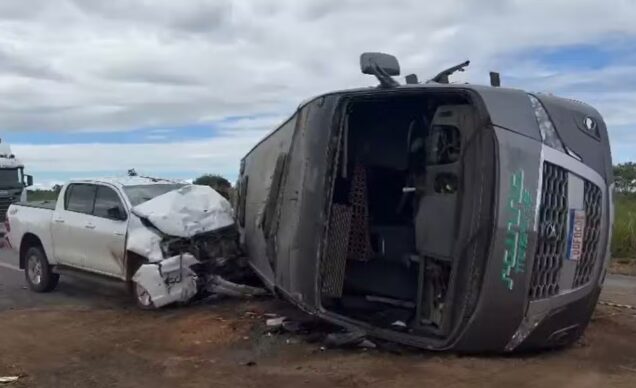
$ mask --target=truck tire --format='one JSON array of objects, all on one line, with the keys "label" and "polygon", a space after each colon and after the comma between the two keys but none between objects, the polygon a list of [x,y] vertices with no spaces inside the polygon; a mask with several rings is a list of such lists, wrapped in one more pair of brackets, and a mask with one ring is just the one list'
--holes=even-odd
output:
[{"label": "truck tire", "polygon": [[59,274],[53,273],[43,250],[41,247],[35,246],[30,248],[26,251],[25,258],[25,264],[24,268],[26,280],[31,290],[40,293],[49,292],[55,289],[59,280]]}]

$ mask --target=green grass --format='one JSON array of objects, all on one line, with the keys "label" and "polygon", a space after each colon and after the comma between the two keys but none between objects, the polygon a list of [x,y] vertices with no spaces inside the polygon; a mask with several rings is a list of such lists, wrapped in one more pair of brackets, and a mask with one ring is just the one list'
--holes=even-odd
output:
[{"label": "green grass", "polygon": [[33,191],[28,191],[27,196],[28,201],[37,201],[52,200],[56,200],[57,198],[57,193],[53,192],[54,191],[42,190],[37,190]]},{"label": "green grass", "polygon": [[615,218],[612,245],[612,256],[616,258],[623,258],[636,259],[636,194],[617,194],[615,198]]},{"label": "green grass", "polygon": [[[616,194],[615,201],[615,219],[612,243],[612,256],[615,258],[636,260],[636,194]],[[57,194],[52,191],[37,190],[28,192],[28,201],[57,200]]]}]

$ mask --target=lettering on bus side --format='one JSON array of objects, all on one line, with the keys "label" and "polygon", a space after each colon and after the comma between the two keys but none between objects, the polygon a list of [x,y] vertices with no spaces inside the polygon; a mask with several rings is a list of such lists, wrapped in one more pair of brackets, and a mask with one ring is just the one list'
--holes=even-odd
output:
[{"label": "lettering on bus side", "polygon": [[509,194],[507,200],[507,214],[505,245],[505,251],[503,259],[503,267],[501,273],[501,278],[506,287],[510,290],[514,290],[515,282],[513,274],[524,273],[526,268],[526,258],[528,242],[528,230],[530,229],[533,218],[533,199],[530,192],[525,188],[525,173],[523,169],[520,169],[511,174]]}]

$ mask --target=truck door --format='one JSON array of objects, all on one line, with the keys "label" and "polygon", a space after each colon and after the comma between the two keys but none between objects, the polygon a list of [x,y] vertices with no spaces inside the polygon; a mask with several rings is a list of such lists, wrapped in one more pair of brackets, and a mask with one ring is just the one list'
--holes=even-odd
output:
[{"label": "truck door", "polygon": [[104,274],[120,277],[124,277],[124,257],[128,214],[119,195],[115,189],[104,185],[99,185],[97,188],[93,214],[85,225],[87,231],[86,240],[90,247],[86,254],[86,260],[85,264],[88,269]]},{"label": "truck door", "polygon": [[56,207],[51,228],[54,250],[54,254],[58,263],[75,267],[84,267],[84,258],[86,251],[89,247],[84,240],[86,233],[85,225],[92,216],[94,206],[96,191],[96,186],[89,184],[70,184],[67,187],[63,198],[60,198]]}]

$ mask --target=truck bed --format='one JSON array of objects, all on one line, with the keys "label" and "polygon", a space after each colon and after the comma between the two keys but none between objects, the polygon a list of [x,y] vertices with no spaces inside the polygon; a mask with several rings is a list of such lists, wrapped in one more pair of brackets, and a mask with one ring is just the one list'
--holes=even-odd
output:
[{"label": "truck bed", "polygon": [[52,200],[46,200],[44,201],[20,202],[16,203],[16,205],[27,207],[38,208],[45,209],[54,210],[56,205],[56,201]]}]

